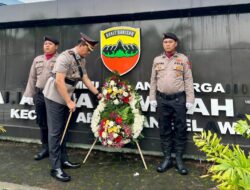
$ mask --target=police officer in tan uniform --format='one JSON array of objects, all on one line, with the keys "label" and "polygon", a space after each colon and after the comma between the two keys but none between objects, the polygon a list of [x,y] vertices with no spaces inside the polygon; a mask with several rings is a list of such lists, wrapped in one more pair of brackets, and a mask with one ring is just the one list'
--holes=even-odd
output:
[{"label": "police officer in tan uniform", "polygon": [[46,114],[46,109],[45,105],[44,96],[42,92],[46,83],[48,79],[51,75],[56,59],[58,55],[57,50],[59,43],[55,38],[49,36],[45,36],[44,39],[43,49],[44,53],[43,55],[40,55],[35,58],[31,67],[28,81],[26,89],[24,95],[29,105],[33,105],[33,98],[35,102],[35,108],[37,116],[37,123],[40,128],[40,136],[42,144],[42,149],[39,153],[35,155],[34,160],[40,160],[44,158],[49,156],[48,141],[48,130]]},{"label": "police officer in tan uniform", "polygon": [[179,173],[185,176],[188,172],[183,163],[182,158],[187,140],[186,111],[192,107],[194,102],[194,96],[193,81],[190,62],[186,56],[175,51],[178,43],[178,39],[176,35],[172,33],[164,33],[163,42],[164,53],[154,59],[151,76],[150,93],[150,104],[155,107],[157,107],[158,118],[160,133],[161,145],[164,156],[164,160],[157,168],[157,172],[164,172],[173,165],[171,154],[175,149],[176,155],[176,167]]},{"label": "police officer in tan uniform", "polygon": [[89,55],[93,50],[95,46],[98,42],[85,35],[81,33],[81,37],[76,46],[72,49],[67,50],[60,54],[56,62],[53,70],[54,76],[50,77],[46,84],[44,91],[45,99],[47,110],[48,121],[49,135],[49,143],[50,159],[52,168],[50,173],[52,177],[60,181],[66,182],[71,180],[71,177],[65,173],[63,169],[68,168],[79,168],[81,164],[69,162],[67,154],[66,149],[66,144],[65,139],[60,147],[60,141],[62,137],[69,111],[74,112],[76,108],[76,104],[71,98],[74,90],[78,81],[83,81],[87,88],[100,99],[102,96],[96,88],[92,83],[89,78],[85,66],[86,62],[85,57]]}]

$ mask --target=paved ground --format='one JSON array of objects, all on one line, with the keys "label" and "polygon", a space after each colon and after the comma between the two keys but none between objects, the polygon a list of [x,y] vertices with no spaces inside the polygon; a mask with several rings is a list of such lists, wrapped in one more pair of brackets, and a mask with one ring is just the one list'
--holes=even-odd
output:
[{"label": "paved ground", "polygon": [[[81,168],[73,170],[66,170],[67,173],[71,175],[72,181],[65,183],[59,182],[50,177],[49,172],[50,167],[48,158],[41,161],[34,161],[33,156],[40,146],[35,144],[17,143],[4,141],[0,141],[0,190],[39,190],[39,188],[50,190],[207,190],[210,188],[214,187],[214,185],[209,178],[203,179],[199,178],[199,176],[204,174],[206,170],[207,164],[196,162],[198,161],[185,161],[191,173],[187,176],[182,176],[177,173],[174,168],[170,169],[167,173],[160,174],[155,171],[155,166],[160,162],[161,158],[152,156],[145,156],[148,167],[147,172],[144,168],[140,156],[135,154],[113,153],[97,151],[93,151],[86,163]],[[86,150],[78,149],[69,149],[69,155],[72,161],[82,162],[83,159],[86,154]]]},{"label": "paved ground", "polygon": [[4,182],[0,182],[0,190],[47,190],[45,189],[32,186],[24,185],[17,184]]}]

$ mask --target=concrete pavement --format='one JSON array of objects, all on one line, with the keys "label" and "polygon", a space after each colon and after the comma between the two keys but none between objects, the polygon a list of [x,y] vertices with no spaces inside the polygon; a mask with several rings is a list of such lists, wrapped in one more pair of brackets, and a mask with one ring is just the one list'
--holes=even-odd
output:
[{"label": "concrete pavement", "polygon": [[[162,158],[155,156],[145,156],[145,159],[148,166],[148,170],[144,169],[140,156],[136,154],[129,154],[113,152],[106,152],[94,150],[92,152],[86,163],[78,169],[70,169],[64,170],[72,177],[72,181],[67,183],[59,182],[52,178],[49,174],[50,168],[50,164],[48,158],[40,161],[34,161],[33,157],[39,148],[40,145],[5,141],[0,141],[0,190],[71,190],[156,190],[207,190],[215,186],[210,180],[209,178],[202,179],[198,176],[204,175],[206,171],[207,163],[201,163],[196,161],[188,160],[187,159],[186,164],[189,169],[189,175],[185,176],[178,175],[174,167],[162,174],[157,173],[155,170],[156,165],[159,164]],[[68,151],[70,160],[76,162],[82,162],[87,152],[86,150],[69,148]]]}]

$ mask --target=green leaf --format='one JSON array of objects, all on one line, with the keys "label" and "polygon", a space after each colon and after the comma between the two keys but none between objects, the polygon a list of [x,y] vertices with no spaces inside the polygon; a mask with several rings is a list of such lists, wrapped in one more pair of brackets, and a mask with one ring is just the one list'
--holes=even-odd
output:
[{"label": "green leaf", "polygon": [[[207,132],[203,131],[203,132],[193,135],[193,139],[197,147],[206,154],[208,161],[214,161],[216,165],[212,165],[208,170],[207,175],[211,176],[212,180],[218,184],[218,189],[233,190],[243,190],[250,185],[250,155],[247,157],[244,152],[239,145],[233,145],[231,149],[229,145],[221,145],[221,138],[218,138],[217,134],[213,134],[209,131]],[[245,123],[243,120],[238,123]]]},{"label": "green leaf", "polygon": [[250,114],[248,115],[247,113],[246,116],[248,120],[249,122],[250,120]]},{"label": "green leaf", "polygon": [[3,126],[0,126],[0,133],[5,133],[6,131]]},{"label": "green leaf", "polygon": [[250,115],[246,115],[246,119],[248,120],[239,120],[237,121],[235,126],[234,129],[236,132],[240,134],[246,138],[250,139],[250,124],[249,126],[250,119]]}]

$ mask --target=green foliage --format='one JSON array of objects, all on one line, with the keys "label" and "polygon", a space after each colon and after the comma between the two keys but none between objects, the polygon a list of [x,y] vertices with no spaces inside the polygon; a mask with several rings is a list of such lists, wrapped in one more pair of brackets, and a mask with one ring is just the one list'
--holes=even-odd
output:
[{"label": "green foliage", "polygon": [[248,139],[250,139],[250,115],[247,115],[246,113],[246,120],[241,120],[237,121],[235,127],[235,131],[243,136]]},{"label": "green foliage", "polygon": [[102,49],[102,53],[105,57],[114,58],[121,58],[125,57],[128,58],[136,55],[140,52],[139,51],[138,47],[134,44],[123,44],[123,42],[121,41],[117,41],[119,42],[115,45],[107,45]]},{"label": "green foliage", "polygon": [[[135,100],[136,102],[135,107],[138,109],[140,109],[140,105],[141,99],[140,95],[136,92],[134,93],[135,95]],[[133,87],[132,86],[132,88],[133,88]]]},{"label": "green foliage", "polygon": [[6,131],[3,126],[0,126],[0,133],[5,133]]},{"label": "green foliage", "polygon": [[121,50],[116,51],[118,52],[113,51],[109,53],[102,52],[102,54],[106,56],[107,57],[114,58],[118,57],[119,58],[124,57],[128,57],[126,58],[131,57],[137,55],[139,51],[138,50],[134,52],[125,51],[125,52]]},{"label": "green foliage", "polygon": [[123,119],[123,123],[129,125],[133,124],[134,122],[134,113],[133,115],[132,110],[129,104],[114,105],[112,102],[108,102],[106,106],[104,111],[101,114],[101,119],[108,118],[111,112],[113,112],[119,114]]},{"label": "green foliage", "polygon": [[128,104],[124,109],[120,109],[118,112],[118,113],[123,119],[124,124],[126,124],[130,125],[134,123],[134,113],[133,115],[132,110],[130,106]]},{"label": "green foliage", "polygon": [[200,150],[206,154],[208,161],[213,161],[214,165],[211,166],[208,171],[208,176],[211,176],[213,181],[217,182],[219,190],[250,190],[250,155],[246,156],[243,150],[240,149],[239,145],[232,145],[231,149],[228,145],[223,145],[221,142],[221,138],[218,138],[217,134],[212,134],[210,131],[206,132],[204,131],[199,134],[195,134],[193,137],[195,144]]},{"label": "green foliage", "polygon": [[[132,111],[132,109],[129,104],[122,104],[116,105],[111,101],[107,101],[105,108],[105,109],[101,114],[101,119],[108,118],[111,112],[117,113],[118,114],[122,117],[123,121],[124,124],[131,125],[134,123],[134,114]],[[111,76],[106,79],[107,84],[110,80],[120,81],[126,85],[130,85],[130,91],[133,91],[135,98],[136,103],[135,106],[138,109],[140,109],[140,101],[141,99],[139,95],[135,90],[134,86],[130,84],[129,83],[128,81],[124,80],[121,81],[121,78],[118,72],[116,71],[114,71]],[[118,86],[117,86],[118,88],[120,87]]]}]

